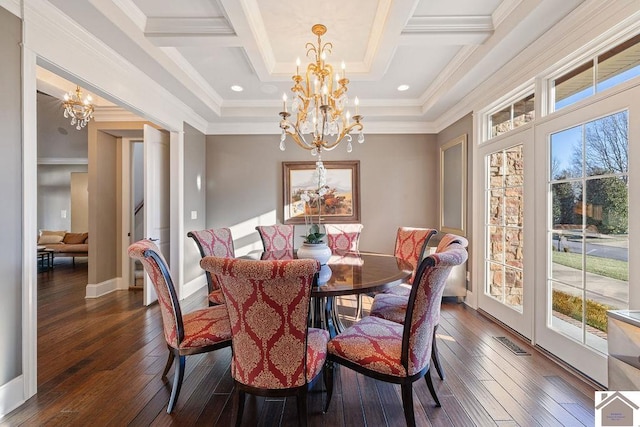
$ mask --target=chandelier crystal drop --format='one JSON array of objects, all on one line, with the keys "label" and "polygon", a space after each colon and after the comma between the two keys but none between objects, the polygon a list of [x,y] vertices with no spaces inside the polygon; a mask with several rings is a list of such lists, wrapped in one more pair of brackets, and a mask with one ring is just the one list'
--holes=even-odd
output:
[{"label": "chandelier crystal drop", "polygon": [[71,118],[70,124],[75,126],[77,130],[83,129],[92,117],[93,119],[94,106],[91,104],[92,98],[89,94],[84,100],[82,97],[82,91],[78,85],[75,92],[70,92],[64,95],[64,100],[63,104],[64,112],[63,114],[65,118]]},{"label": "chandelier crystal drop", "polygon": [[[307,66],[305,76],[299,74],[300,60],[296,60],[296,73],[292,78],[294,85],[291,89],[292,93],[291,112],[287,109],[287,94],[283,95],[283,110],[279,113],[281,117],[280,124],[282,131],[279,148],[284,152],[286,136],[291,136],[298,146],[310,151],[313,156],[318,155],[324,150],[328,151],[337,147],[345,138],[348,142],[346,151],[351,152],[352,148],[350,132],[358,132],[358,143],[364,143],[363,126],[361,122],[363,116],[359,115],[359,102],[357,96],[354,100],[355,115],[351,116],[351,112],[346,108],[350,105],[347,93],[349,81],[345,76],[345,63],[341,67],[341,73],[335,73],[332,65],[326,62],[326,57],[333,47],[332,43],[322,43],[321,38],[327,30],[323,24],[317,24],[312,27],[312,33],[317,36],[317,46],[310,42],[306,43],[307,55],[313,60]],[[295,116],[295,123],[288,118],[293,116]]]}]

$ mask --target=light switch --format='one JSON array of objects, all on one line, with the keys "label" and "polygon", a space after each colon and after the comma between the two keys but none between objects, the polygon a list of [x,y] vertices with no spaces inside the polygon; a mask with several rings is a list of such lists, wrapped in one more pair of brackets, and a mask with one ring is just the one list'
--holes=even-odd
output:
[{"label": "light switch", "polygon": [[195,211],[191,211],[191,219],[193,220],[197,219],[197,211],[193,210]]},{"label": "light switch", "polygon": [[67,218],[67,210],[61,210],[61,218]]}]

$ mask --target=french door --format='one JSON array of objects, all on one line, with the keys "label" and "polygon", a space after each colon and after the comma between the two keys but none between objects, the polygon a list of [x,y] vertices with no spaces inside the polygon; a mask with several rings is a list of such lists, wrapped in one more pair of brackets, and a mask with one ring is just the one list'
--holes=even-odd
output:
[{"label": "french door", "polygon": [[533,162],[529,161],[533,154],[533,131],[531,126],[525,129],[518,129],[506,135],[495,138],[481,146],[477,153],[484,167],[478,168],[473,193],[482,198],[482,202],[476,201],[475,206],[483,206],[483,229],[482,264],[480,268],[483,288],[478,291],[478,307],[531,340],[533,327],[533,280],[531,275],[533,247],[533,238],[526,238],[531,234],[533,199],[530,195],[533,189]]},{"label": "french door", "polygon": [[638,284],[629,286],[629,277],[637,277],[640,272],[638,245],[629,245],[630,240],[639,236],[638,221],[628,221],[640,213],[638,172],[640,132],[638,117],[640,110],[640,90],[636,87],[576,109],[558,113],[535,127],[535,160],[541,172],[536,176],[535,213],[537,275],[535,330],[537,344],[602,384],[607,385],[607,310],[638,308]]}]

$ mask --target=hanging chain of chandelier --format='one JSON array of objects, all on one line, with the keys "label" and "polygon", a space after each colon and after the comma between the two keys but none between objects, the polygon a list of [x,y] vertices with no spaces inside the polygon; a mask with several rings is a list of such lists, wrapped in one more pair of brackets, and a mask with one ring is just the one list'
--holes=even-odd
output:
[{"label": "hanging chain of chandelier", "polygon": [[65,118],[71,118],[70,124],[78,130],[83,129],[92,117],[93,119],[94,106],[91,104],[92,98],[89,94],[85,99],[82,99],[82,93],[80,88],[78,85],[75,92],[70,92],[64,95],[63,105]]},{"label": "hanging chain of chandelier", "polygon": [[[293,96],[290,114],[287,108],[287,95],[283,94],[283,110],[279,113],[281,117],[280,124],[281,132],[280,149],[284,152],[286,136],[290,135],[297,145],[311,152],[314,156],[320,154],[322,150],[333,150],[342,140],[347,140],[347,153],[352,151],[352,132],[358,132],[358,143],[364,143],[363,126],[361,122],[363,118],[358,111],[358,97],[354,99],[355,113],[351,118],[348,106],[347,88],[349,81],[345,76],[345,65],[342,61],[341,72],[334,74],[333,66],[325,61],[333,46],[331,42],[322,44],[321,37],[327,30],[323,24],[315,24],[310,31],[317,36],[317,46],[310,42],[306,43],[307,57],[313,56],[315,61],[308,64],[305,76],[299,74],[300,59],[296,60],[296,73],[292,78],[294,85],[291,89]],[[288,118],[295,115],[295,124]]]}]

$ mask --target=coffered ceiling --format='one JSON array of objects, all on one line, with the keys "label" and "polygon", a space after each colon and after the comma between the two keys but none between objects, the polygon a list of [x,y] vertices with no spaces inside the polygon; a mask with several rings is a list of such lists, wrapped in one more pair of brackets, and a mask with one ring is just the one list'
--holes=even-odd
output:
[{"label": "coffered ceiling", "polygon": [[[170,91],[209,123],[208,133],[249,122],[271,124],[276,134],[282,94],[289,91],[297,57],[306,65],[306,43],[317,41],[310,28],[317,23],[323,23],[328,30],[322,41],[333,43],[332,55],[326,59],[337,67],[345,61],[351,99],[358,96],[368,130],[381,131],[401,123],[408,129],[426,129],[456,118],[456,106],[478,85],[580,4],[582,0],[207,0],[90,0],[86,1],[50,0],[52,4],[111,48]],[[408,85],[408,90],[398,91],[400,85]],[[232,90],[233,85],[241,87],[241,92]]]}]

